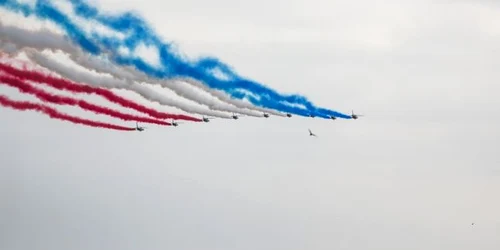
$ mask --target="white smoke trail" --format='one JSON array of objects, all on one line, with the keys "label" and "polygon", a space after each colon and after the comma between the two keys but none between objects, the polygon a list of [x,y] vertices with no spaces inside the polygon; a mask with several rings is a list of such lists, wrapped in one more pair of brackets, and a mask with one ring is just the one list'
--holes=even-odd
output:
[{"label": "white smoke trail", "polygon": [[60,50],[70,54],[76,53],[81,50],[73,45],[70,41],[63,36],[55,33],[47,29],[41,29],[36,31],[32,31],[23,29],[13,26],[5,26],[0,20],[0,40],[7,41],[16,44],[20,48],[27,47],[34,48],[39,50],[48,49],[54,51]]},{"label": "white smoke trail", "polygon": [[186,84],[182,79],[164,80],[160,80],[154,79],[136,70],[115,65],[100,59],[98,59],[90,55],[81,54],[77,55],[74,54],[70,55],[72,59],[81,65],[87,68],[92,69],[100,73],[106,73],[111,75],[116,78],[123,80],[130,80],[152,84],[157,84],[173,91],[178,95],[190,100],[194,101],[202,105],[208,106],[212,110],[236,113],[257,117],[261,117],[263,115],[247,109],[241,109],[228,103],[217,100],[210,96],[206,96],[198,90]]},{"label": "white smoke trail", "polygon": [[[278,111],[257,106],[245,101],[231,98],[230,96],[222,91],[213,89],[194,79],[188,78],[181,78],[176,81],[185,82],[209,94],[223,104],[216,104],[215,100],[197,99],[201,97],[191,92],[185,92],[185,87],[177,87],[177,89],[172,89],[171,85],[181,85],[170,82],[166,83],[162,81],[154,80],[138,70],[131,68],[129,72],[139,77],[138,73],[145,75],[140,81],[149,82],[147,83],[153,82],[158,83],[165,87],[169,88],[178,94],[182,96],[207,106],[211,109],[239,113],[251,116],[262,117],[263,115],[254,111],[285,117],[285,114]],[[58,9],[66,13],[76,23],[80,24],[90,22],[86,19],[77,15],[73,15],[72,11],[65,8],[60,8]],[[97,25],[98,23],[100,29],[106,29],[108,34],[115,35],[119,32],[121,38],[124,34],[120,31],[116,30],[97,20],[93,20]],[[111,51],[109,54],[113,54]]]},{"label": "white smoke trail", "polygon": [[[134,69],[129,69],[125,70],[130,74],[134,75],[134,79],[138,81],[158,84],[164,87],[168,88],[172,90],[179,95],[192,100],[197,100],[198,103],[208,106],[210,109],[242,114],[250,116],[258,117],[262,117],[261,114],[246,108],[240,108],[226,102],[209,97],[205,97],[191,86],[184,84],[187,83],[186,78],[180,78],[169,80],[160,80],[154,79],[141,72]],[[206,92],[210,94],[207,90]]]},{"label": "white smoke trail", "polygon": [[[242,100],[232,98],[221,90],[212,89],[200,82],[196,80],[191,78],[184,77],[182,78],[178,78],[175,80],[187,83],[192,86],[196,88],[200,89],[208,93],[220,101],[224,103],[230,104],[237,108],[241,110],[252,110],[274,115],[279,116],[285,117],[287,115],[278,111],[264,108],[256,106],[250,103],[246,102]],[[144,73],[132,68],[125,69],[131,74],[135,75],[142,81],[148,81],[146,82],[154,81],[158,81],[152,79]],[[253,116],[260,117],[263,116],[254,112],[252,112]],[[237,112],[227,110],[230,112]]]},{"label": "white smoke trail", "polygon": [[[69,54],[70,58],[77,63],[86,68],[102,73],[106,73],[122,80],[131,80],[157,84],[173,91],[180,96],[206,106],[213,110],[236,113],[257,117],[262,117],[262,114],[255,112],[258,111],[282,116],[282,114],[276,111],[253,106],[252,104],[239,100],[232,99],[226,94],[220,91],[210,89],[201,83],[188,79],[160,80],[154,79],[141,72],[130,67],[121,67],[89,54],[83,52],[79,47],[75,47],[70,41],[63,36],[44,29],[33,31],[23,29],[13,26],[5,26],[0,21],[0,39],[9,41],[16,44],[20,47],[28,47],[40,50],[47,49],[54,51],[61,51]],[[213,96],[205,96],[195,89],[190,87],[190,85],[202,90]]]},{"label": "white smoke trail", "polygon": [[111,64],[107,64],[93,56],[86,54],[78,48],[69,43],[63,36],[53,33],[48,30],[30,31],[10,26],[5,26],[0,23],[0,39],[8,43],[2,42],[2,50],[7,53],[11,53],[22,48],[27,47],[39,50],[48,49],[54,51],[58,51],[67,52],[71,59],[83,66],[99,72],[108,73],[114,76],[120,75],[122,79],[112,79],[104,77],[99,78],[93,74],[81,72],[83,75],[79,76],[72,70],[63,64],[52,61],[38,52],[32,51],[27,54],[30,59],[39,63],[39,64],[75,81],[80,81],[99,86],[100,82],[106,87],[115,88],[123,88],[134,91],[149,100],[159,102],[160,104],[179,108],[183,111],[222,118],[232,118],[227,114],[210,110],[201,109],[188,104],[175,102],[151,90],[144,86],[129,80],[135,78],[132,74],[128,74],[126,70],[121,70],[117,67]]},{"label": "white smoke trail", "polygon": [[162,105],[174,107],[178,108],[186,112],[208,116],[213,116],[221,118],[231,118],[229,114],[206,109],[168,98],[158,93],[144,85],[131,80],[123,80],[103,75],[98,75],[88,71],[79,70],[64,63],[59,62],[48,57],[36,50],[32,49],[25,49],[24,52],[29,59],[41,66],[59,74],[64,77],[72,80],[76,82],[81,82],[100,87],[123,89],[133,91],[137,93],[146,99],[153,102],[157,102]]},{"label": "white smoke trail", "polygon": [[178,95],[206,106],[213,111],[217,111],[237,113],[257,117],[261,117],[261,115],[250,110],[245,109],[241,109],[226,103],[214,100],[211,96],[205,96],[197,90],[192,88],[184,82],[175,80],[158,80],[147,77],[141,77],[138,71],[134,71],[124,70],[122,67],[107,63],[90,55],[80,53],[79,55],[71,54],[70,56],[74,61],[87,68],[95,70],[96,72],[109,74],[118,79],[126,81],[129,80],[131,81],[142,82],[149,84],[157,84],[163,87],[170,89]]},{"label": "white smoke trail", "polygon": [[225,93],[219,90],[212,89],[208,87],[202,83],[194,79],[184,78],[182,80],[196,87],[206,91],[207,92],[208,92],[218,99],[224,102],[230,103],[239,108],[245,109],[243,108],[259,111],[266,113],[271,114],[278,116],[286,116],[286,115],[282,113],[275,110],[268,109],[256,106],[250,103],[243,101],[244,100],[233,99]]},{"label": "white smoke trail", "polygon": [[170,89],[178,95],[206,106],[212,110],[242,114],[248,116],[261,117],[262,115],[252,110],[239,108],[229,103],[221,101],[210,96],[203,95],[200,91],[186,84],[185,79],[161,80],[154,79],[146,75],[141,72],[131,68],[126,68],[115,65],[100,59],[95,58],[94,56],[81,53],[77,54],[79,55],[73,54],[70,55],[74,61],[87,68],[92,69],[100,73],[106,73],[111,75],[116,78],[123,80],[129,79],[134,81],[147,83],[150,84],[157,84],[163,87]]},{"label": "white smoke trail", "polygon": [[8,43],[2,42],[0,39],[0,51],[1,51],[8,54],[12,54],[17,52],[17,48],[14,44],[10,43]]}]

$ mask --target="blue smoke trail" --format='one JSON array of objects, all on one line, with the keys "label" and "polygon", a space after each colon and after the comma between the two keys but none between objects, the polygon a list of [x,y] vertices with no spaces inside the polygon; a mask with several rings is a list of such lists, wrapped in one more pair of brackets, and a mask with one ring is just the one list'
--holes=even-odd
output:
[{"label": "blue smoke trail", "polygon": [[[125,42],[129,48],[136,47],[141,41],[147,45],[153,45],[162,48],[164,45],[155,33],[138,15],[128,11],[120,16],[114,16],[102,14],[96,8],[91,6],[80,0],[71,0],[75,13],[84,18],[96,20],[101,23],[116,30],[133,34]],[[333,116],[345,118],[351,117],[334,111],[316,107],[304,97],[296,95],[283,96],[274,91],[269,89],[262,85],[244,80],[245,81],[233,82],[230,85],[236,85],[236,88],[244,88],[261,95],[264,93],[270,98],[275,99],[282,99],[287,102],[292,103],[298,103],[303,105],[309,110],[311,114],[326,118]],[[206,72],[211,69],[219,69],[225,75],[232,79],[242,79],[225,64],[214,58],[204,58],[197,62],[197,68],[202,68]],[[162,53],[161,59],[166,58],[181,61],[177,58],[171,58],[173,54],[167,48],[159,53]],[[169,65],[170,60],[162,60],[163,65]],[[256,100],[250,101],[255,104]]]},{"label": "blue smoke trail", "polygon": [[[193,64],[187,63],[172,52],[170,46],[162,43],[158,36],[154,33],[142,19],[130,12],[118,17],[100,14],[96,9],[78,0],[71,0],[76,14],[88,19],[92,19],[121,32],[131,34],[123,41],[113,38],[103,37],[95,33],[91,37],[109,50],[115,53],[113,60],[120,64],[132,65],[145,73],[159,78],[172,77],[191,77],[199,80],[212,88],[223,90],[234,98],[247,98],[252,104],[290,113],[305,116],[313,115],[325,118],[332,116],[344,118],[350,118],[350,116],[331,110],[316,107],[304,97],[297,95],[284,96],[260,84],[241,78],[226,65],[214,58],[205,58]],[[50,20],[61,26],[67,32],[69,37],[90,53],[95,55],[101,52],[99,46],[95,44],[62,13],[50,5],[47,0],[37,1],[34,9],[27,5],[10,0],[0,0],[0,4],[12,10],[19,11],[26,15],[33,14],[41,18]],[[122,56],[115,50],[124,45],[131,50],[141,43],[156,46],[159,50],[162,69],[155,69],[141,59]],[[226,80],[218,79],[209,71],[217,69],[230,78]],[[237,89],[244,89],[256,94],[261,98],[252,98],[241,94]],[[305,106],[306,110],[281,103],[286,102]]]}]

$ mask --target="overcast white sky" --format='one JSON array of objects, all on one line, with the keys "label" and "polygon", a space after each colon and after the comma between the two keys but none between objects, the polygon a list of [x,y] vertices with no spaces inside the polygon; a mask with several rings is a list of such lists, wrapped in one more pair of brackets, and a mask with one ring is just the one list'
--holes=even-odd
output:
[{"label": "overcast white sky", "polygon": [[[137,1],[99,0],[98,5],[105,11],[136,10],[146,18],[165,39],[175,42],[182,52],[194,57],[202,55],[216,56],[233,67],[240,74],[284,92],[305,94],[316,104],[346,113],[353,109],[367,116],[357,120],[327,120],[304,118],[243,118],[239,120],[215,120],[206,124],[188,124],[176,128],[152,127],[144,133],[126,133],[95,129],[61,122],[33,112],[21,112],[0,108],[2,127],[0,134],[0,248],[8,250],[59,249],[104,249],[249,250],[262,249],[311,250],[342,249],[495,250],[500,248],[500,155],[496,155],[500,146],[500,70],[500,5],[494,1],[439,0],[435,1],[321,1],[317,0],[267,1],[193,1]],[[91,118],[123,124],[127,123],[68,107],[59,107],[65,111]],[[1,85],[0,93],[19,99],[32,99]],[[320,138],[308,138],[308,127],[318,134]],[[96,97],[82,97],[86,99],[108,104]]]}]

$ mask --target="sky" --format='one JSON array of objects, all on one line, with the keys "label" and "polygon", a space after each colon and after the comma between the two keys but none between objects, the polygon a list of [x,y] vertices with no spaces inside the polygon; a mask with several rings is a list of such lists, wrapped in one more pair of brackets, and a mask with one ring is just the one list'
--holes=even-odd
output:
[{"label": "sky", "polygon": [[[346,113],[352,110],[365,115],[357,120],[331,120],[298,117],[242,118],[235,120],[216,119],[208,123],[184,123],[177,127],[149,126],[144,133],[126,133],[91,128],[54,120],[34,112],[20,112],[0,107],[2,126],[0,136],[0,248],[8,250],[59,249],[142,249],[211,250],[410,249],[421,250],[500,249],[500,158],[496,154],[500,145],[500,84],[500,46],[500,5],[494,1],[443,0],[433,1],[321,1],[317,0],[267,1],[193,1],[141,1],[93,0],[100,10],[115,13],[132,10],[142,15],[166,41],[174,42],[180,52],[190,57],[214,56],[233,67],[239,74],[262,83],[284,93],[301,93],[318,105]],[[127,125],[135,125],[70,107],[57,107],[62,110],[90,118]],[[8,87],[0,86],[0,93],[21,100],[35,100]],[[133,93],[116,91],[146,103]],[[105,104],[100,97],[80,97]],[[1,14],[1,22],[16,20]],[[313,130],[319,137],[309,137],[307,129]],[[163,110],[179,110],[148,104]]]}]

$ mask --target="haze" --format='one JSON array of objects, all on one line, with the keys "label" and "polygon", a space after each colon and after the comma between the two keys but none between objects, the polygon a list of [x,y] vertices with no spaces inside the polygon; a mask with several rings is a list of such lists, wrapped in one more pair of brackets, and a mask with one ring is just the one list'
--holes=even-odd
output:
[{"label": "haze", "polygon": [[[265,84],[281,92],[302,94],[318,105],[346,113],[353,111],[366,115],[358,120],[329,120],[298,117],[242,118],[238,120],[219,119],[200,124],[186,122],[177,127],[150,126],[146,132],[118,132],[85,127],[55,120],[34,112],[22,112],[1,108],[0,152],[0,248],[5,250],[72,249],[278,250],[343,249],[500,250],[500,158],[496,154],[500,145],[500,70],[500,5],[493,1],[376,1],[262,1],[155,1],[151,0],[133,1],[101,0],[92,2],[105,11],[137,10],[166,40],[174,42],[180,51],[193,58],[206,55],[218,57],[242,75]],[[57,107],[66,112],[104,121],[133,125],[70,107]],[[0,92],[18,100],[36,100],[0,85]],[[116,107],[96,97],[80,96],[109,106]],[[121,94],[139,99],[135,94],[117,90]],[[309,127],[319,138],[307,136]]]}]

